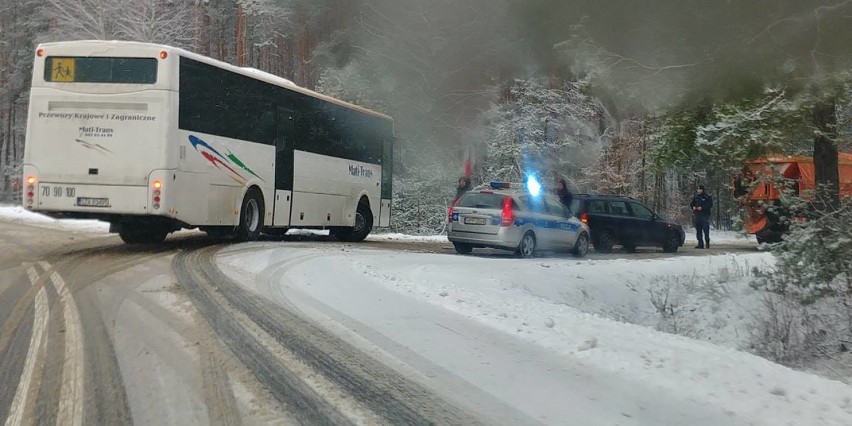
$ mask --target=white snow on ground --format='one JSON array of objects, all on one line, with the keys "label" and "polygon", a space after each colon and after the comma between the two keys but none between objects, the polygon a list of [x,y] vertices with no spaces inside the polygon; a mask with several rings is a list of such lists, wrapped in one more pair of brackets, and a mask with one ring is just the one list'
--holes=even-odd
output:
[{"label": "white snow on ground", "polygon": [[[710,234],[710,244],[737,244],[748,243],[757,244],[754,236],[743,232],[733,231],[724,231],[711,229]],[[685,227],[684,230],[686,238],[685,245],[695,245],[697,242],[695,229],[690,227]]]},{"label": "white snow on ground", "polygon": [[[747,284],[748,269],[770,263],[770,255],[759,253],[734,256],[682,257],[654,260],[577,260],[569,258],[522,260],[504,258],[404,253],[366,250],[300,248],[261,244],[256,252],[223,254],[219,262],[234,275],[248,282],[264,277],[279,281],[269,283],[284,297],[301,291],[350,314],[372,319],[378,328],[395,316],[381,314],[400,309],[381,302],[358,308],[359,300],[393,300],[397,303],[412,304],[412,317],[416,317],[413,302],[424,302],[443,310],[448,317],[479,323],[581,365],[594,377],[617,377],[614,388],[631,382],[635,398],[657,398],[653,405],[664,408],[677,401],[692,401],[729,416],[723,424],[852,425],[852,386],[795,370],[734,349],[604,317],[618,317],[635,323],[653,325],[661,318],[651,302],[651,295],[670,284],[676,312],[691,312],[684,317],[696,336],[739,346],[748,325],[747,304],[726,306],[737,295],[755,298]],[[436,324],[425,322],[407,331],[429,339],[428,329]],[[269,267],[286,261],[289,265],[283,274],[269,274]],[[694,415],[695,424],[721,424],[715,420]],[[463,348],[438,346],[439,350],[469,354]],[[441,346],[441,339],[433,338],[428,344]],[[573,399],[576,395],[567,394],[551,398]],[[390,327],[384,333],[407,333]],[[524,365],[528,375],[536,366]],[[565,383],[564,390],[575,385]]]},{"label": "white snow on ground", "polygon": [[104,234],[108,233],[110,223],[94,220],[66,219],[54,219],[44,215],[26,210],[21,206],[0,205],[0,219],[15,223],[25,223],[29,225],[53,229],[59,229],[71,232],[86,233],[100,233]]},{"label": "white snow on ground", "polygon": [[[242,254],[225,252],[220,259],[224,268],[247,282],[257,281],[259,273],[288,258],[299,260],[282,275],[271,274],[282,296],[295,287],[311,295],[325,295],[321,303],[338,303],[379,322],[391,308],[381,303],[367,304],[362,300],[392,299],[404,305],[399,311],[425,303],[444,313],[448,321],[469,321],[523,341],[581,367],[594,385],[612,389],[608,407],[630,406],[630,401],[617,400],[632,392],[640,410],[653,411],[654,406],[675,410],[681,404],[697,404],[713,412],[724,412],[726,420],[694,414],[694,424],[852,425],[852,387],[839,382],[792,370],[738,350],[748,339],[749,312],[760,295],[747,286],[751,268],[771,264],[771,256],[764,253],[702,257],[680,257],[651,260],[577,260],[569,258],[522,260],[505,258],[403,253],[372,250],[327,249],[268,243],[255,245],[261,250]],[[524,378],[511,379],[525,384],[517,389],[487,389],[503,399],[507,393],[531,407],[559,407],[587,384],[562,382],[562,388],[544,387],[546,374],[561,377],[548,369],[543,376],[534,372],[536,366],[524,365]],[[79,232],[106,234],[109,224],[96,221],[52,219],[14,206],[0,206],[0,220]],[[407,322],[417,327],[399,330],[397,325],[385,324],[384,332],[428,338],[436,332],[412,317]],[[443,236],[418,237],[395,234],[375,234],[370,239],[410,241],[445,241]],[[711,232],[711,242],[742,243],[748,241],[737,233]],[[436,338],[423,343],[442,355],[453,354],[457,346],[441,347],[442,339]],[[626,424],[642,424],[642,414],[615,413]],[[447,369],[471,382],[487,381],[483,376],[473,377],[448,365]],[[654,326],[727,346],[657,331]],[[541,380],[540,387],[554,403],[549,406],[533,380]],[[470,356],[470,350],[459,352],[449,358]],[[664,317],[658,310],[659,305],[673,314]],[[581,412],[578,406],[566,406],[563,410]],[[337,293],[342,300],[333,302],[328,295]],[[526,412],[532,417],[543,419],[539,412]],[[600,418],[611,418],[612,413],[600,412]],[[552,417],[545,423],[565,423]],[[532,352],[513,356],[530,357]]]},{"label": "white snow on ground", "polygon": [[[448,243],[447,235],[431,235],[421,236],[396,233],[384,233],[379,230],[374,230],[374,232],[368,235],[366,239],[368,241],[391,241],[414,242],[421,242]],[[329,231],[327,230],[299,229],[288,230],[287,235],[308,235],[325,236],[329,235]]]}]

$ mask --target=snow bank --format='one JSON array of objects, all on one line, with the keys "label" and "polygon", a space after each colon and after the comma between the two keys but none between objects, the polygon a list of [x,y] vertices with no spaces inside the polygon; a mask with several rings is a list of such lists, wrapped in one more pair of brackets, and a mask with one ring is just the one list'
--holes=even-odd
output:
[{"label": "snow bank", "polygon": [[[635,315],[634,322],[651,322],[656,316],[649,292],[670,276],[695,277],[698,283],[703,276],[717,277],[726,275],[719,270],[765,265],[771,262],[771,254],[739,255],[733,262],[731,256],[637,260],[578,261],[574,260],[524,261],[453,256],[373,255],[353,256],[348,259],[354,269],[398,291],[458,313],[567,356],[578,358],[589,365],[670,390],[684,393],[697,400],[724,407],[736,418],[759,424],[852,424],[852,387],[814,375],[796,371],[735,349],[656,331],[650,328],[618,322],[580,311],[595,311],[611,316],[615,313]],[[695,319],[699,332],[718,334],[717,339],[737,343],[736,334],[747,335],[749,307],[723,306],[731,297],[712,303],[710,295],[696,292],[679,309],[696,309]],[[744,279],[727,282],[739,293],[753,292]],[[727,322],[714,329],[711,324],[727,315]]]},{"label": "snow bank", "polygon": [[[724,296],[713,302],[717,290],[700,291],[711,283],[724,284],[732,293],[749,293],[745,271],[751,267],[770,264],[771,255],[762,253],[733,256],[685,257],[651,260],[515,259],[373,251],[316,249],[322,254],[301,262],[289,277],[279,277],[281,286],[293,285],[297,278],[324,284],[368,280],[404,296],[432,304],[588,366],[590,372],[599,371],[614,374],[629,383],[642,383],[640,392],[683,395],[683,400],[694,400],[725,411],[731,418],[731,424],[852,425],[852,386],[794,370],[735,349],[606,318],[621,315],[635,323],[652,323],[658,315],[651,300],[652,291],[676,276],[675,283],[688,283],[693,276],[697,285],[682,302],[685,309],[695,308],[699,329],[712,329],[711,320],[726,315]],[[272,247],[245,255],[229,253],[227,262],[256,275],[293,251]],[[728,325],[718,326],[721,337],[744,332],[748,317],[731,314]],[[369,307],[373,315],[381,316],[382,304]]]},{"label": "snow bank", "polygon": [[66,219],[54,219],[47,216],[29,211],[20,206],[16,206],[0,205],[0,219],[14,223],[23,223],[34,226],[52,229],[58,229],[71,232],[86,233],[104,234],[108,233],[110,223],[94,220]]}]

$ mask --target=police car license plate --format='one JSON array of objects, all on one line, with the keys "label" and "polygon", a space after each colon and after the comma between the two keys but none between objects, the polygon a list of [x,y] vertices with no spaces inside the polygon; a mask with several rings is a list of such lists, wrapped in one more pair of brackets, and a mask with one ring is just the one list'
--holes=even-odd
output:
[{"label": "police car license plate", "polygon": [[77,205],[83,207],[109,207],[109,198],[99,198],[81,197],[77,197]]},{"label": "police car license plate", "polygon": [[485,225],[486,223],[486,219],[484,218],[465,218],[464,221],[465,224],[476,225]]}]

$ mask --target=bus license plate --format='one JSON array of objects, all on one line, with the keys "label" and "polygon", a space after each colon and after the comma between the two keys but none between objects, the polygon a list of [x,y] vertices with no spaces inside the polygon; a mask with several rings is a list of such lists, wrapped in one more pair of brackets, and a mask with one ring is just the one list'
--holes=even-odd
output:
[{"label": "bus license plate", "polygon": [[77,205],[83,207],[109,207],[109,198],[99,198],[81,197],[77,197]]},{"label": "bus license plate", "polygon": [[476,225],[485,225],[486,223],[486,219],[484,218],[465,218],[464,221],[465,224]]}]

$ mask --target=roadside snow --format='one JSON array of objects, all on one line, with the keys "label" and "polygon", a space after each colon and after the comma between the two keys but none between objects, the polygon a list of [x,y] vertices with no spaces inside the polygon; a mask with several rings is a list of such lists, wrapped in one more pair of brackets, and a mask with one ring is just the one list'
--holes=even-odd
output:
[{"label": "roadside snow", "polygon": [[[738,347],[747,333],[750,290],[746,278],[751,267],[769,265],[772,256],[762,253],[733,256],[681,257],[653,260],[578,260],[567,258],[524,260],[485,257],[405,253],[364,250],[297,250],[258,247],[258,252],[222,254],[220,261],[226,269],[248,271],[253,277],[298,252],[297,265],[274,277],[282,295],[297,288],[329,304],[332,293],[341,299],[339,308],[383,322],[382,312],[394,309],[381,303],[353,308],[361,299],[353,294],[375,292],[368,299],[387,300],[382,294],[386,289],[408,298],[433,305],[509,335],[514,336],[602,374],[614,375],[630,383],[640,383],[637,393],[660,393],[660,399],[676,395],[683,400],[696,401],[726,413],[734,424],[852,425],[852,386],[791,369],[735,349],[651,329],[661,318],[651,298],[671,283],[669,291],[676,312],[689,312],[683,318],[696,336]],[[410,332],[423,333],[436,324],[427,322]],[[743,305],[737,305],[733,295],[744,295]],[[631,324],[610,319],[620,317]],[[437,338],[430,343],[441,346]]]},{"label": "roadside snow", "polygon": [[70,232],[83,233],[106,234],[109,230],[109,223],[95,220],[65,219],[54,219],[44,215],[26,210],[21,206],[16,206],[0,205],[0,218],[13,223],[23,223],[34,226],[52,229],[59,229]]},{"label": "roadside snow", "polygon": [[[750,243],[756,246],[757,244],[754,236],[742,232],[734,231],[724,231],[711,229],[710,234],[710,244],[741,244]],[[697,241],[695,229],[691,227],[685,227],[684,230],[686,238],[685,244],[696,244]]]}]

